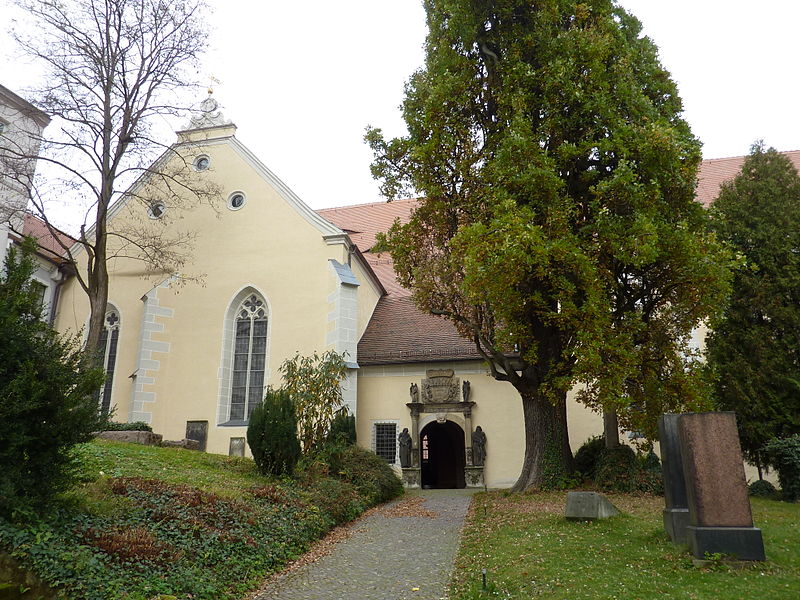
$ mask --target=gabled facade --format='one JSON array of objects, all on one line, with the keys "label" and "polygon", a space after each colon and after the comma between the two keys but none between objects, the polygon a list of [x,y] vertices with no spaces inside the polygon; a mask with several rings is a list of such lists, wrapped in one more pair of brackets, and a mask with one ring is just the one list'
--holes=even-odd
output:
[{"label": "gabled facade", "polygon": [[[346,354],[352,368],[345,386],[345,402],[354,413],[357,409],[357,343],[383,291],[377,278],[343,231],[309,209],[235,137],[235,126],[222,119],[212,98],[205,102],[205,115],[180,135],[169,160],[189,160],[193,166],[199,185],[211,184],[218,192],[211,204],[179,205],[166,201],[156,209],[124,197],[112,211],[110,230],[177,228],[194,237],[190,260],[181,273],[149,273],[142,262],[121,256],[110,261],[110,291],[105,333],[107,381],[99,402],[120,421],[146,421],[168,439],[182,439],[188,432],[204,438],[207,450],[227,454],[232,447],[241,449],[250,410],[263,396],[265,385],[280,385],[279,365],[288,357],[333,349]],[[86,325],[89,313],[88,301],[76,281],[71,281],[63,288],[56,324],[59,330],[81,331]]]}]

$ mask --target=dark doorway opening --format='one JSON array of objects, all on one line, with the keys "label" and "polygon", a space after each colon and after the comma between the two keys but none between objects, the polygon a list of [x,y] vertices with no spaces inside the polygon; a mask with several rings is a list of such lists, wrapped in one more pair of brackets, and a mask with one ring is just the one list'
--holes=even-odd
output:
[{"label": "dark doorway opening", "polygon": [[425,426],[420,433],[421,483],[423,488],[465,488],[465,449],[464,430],[458,425],[449,421],[442,423],[435,421]]}]

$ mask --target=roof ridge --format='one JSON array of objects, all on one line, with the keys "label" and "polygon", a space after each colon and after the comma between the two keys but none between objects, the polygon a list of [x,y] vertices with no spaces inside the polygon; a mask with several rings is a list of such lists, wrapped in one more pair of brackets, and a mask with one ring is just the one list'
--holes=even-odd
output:
[{"label": "roof ridge", "polygon": [[374,205],[412,202],[418,201],[420,198],[406,198],[402,199],[389,201],[387,200],[363,203],[317,209],[316,212],[321,213],[321,212],[339,210],[362,207]]},{"label": "roof ridge", "polygon": [[[745,158],[749,156],[749,154],[743,154],[745,155],[740,155],[725,157],[707,158],[703,158],[702,161],[704,163],[720,161],[726,161],[734,159]],[[800,152],[800,149],[780,151],[782,150],[776,150],[779,154],[783,154],[794,153]]]}]

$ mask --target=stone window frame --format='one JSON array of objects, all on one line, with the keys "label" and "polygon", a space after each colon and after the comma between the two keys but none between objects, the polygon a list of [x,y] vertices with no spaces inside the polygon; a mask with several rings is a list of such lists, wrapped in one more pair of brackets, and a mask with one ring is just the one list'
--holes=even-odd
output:
[{"label": "stone window frame", "polygon": [[49,286],[45,283],[34,277],[29,281],[36,294],[38,303],[44,314],[48,309],[47,297],[49,289]]},{"label": "stone window frame", "polygon": [[393,461],[387,461],[387,464],[394,465],[399,465],[399,445],[397,439],[400,424],[399,420],[387,419],[381,419],[371,421],[371,450],[385,459],[386,458],[378,454],[378,425],[394,425],[394,433],[393,440],[395,452]]},{"label": "stone window frame", "polygon": [[168,207],[164,202],[160,201],[154,201],[148,206],[147,211],[148,217],[153,220],[157,220],[162,218],[167,211]]},{"label": "stone window frame", "polygon": [[103,347],[103,367],[106,377],[102,387],[97,393],[98,404],[103,414],[108,414],[111,409],[111,400],[113,392],[114,374],[119,354],[119,340],[122,322],[121,313],[114,304],[108,301],[104,322],[104,326],[100,336],[100,342]]},{"label": "stone window frame", "polygon": [[[211,159],[208,155],[204,154],[199,154],[194,160],[192,164],[193,168],[198,172],[207,171],[210,167],[211,163]],[[206,160],[205,166],[201,166],[201,161]]]},{"label": "stone window frame", "polygon": [[228,304],[224,314],[221,356],[218,374],[219,387],[218,396],[217,425],[223,427],[244,427],[248,425],[248,419],[231,419],[231,403],[233,376],[234,351],[236,335],[236,317],[243,302],[251,295],[255,294],[264,303],[267,323],[264,377],[263,381],[265,390],[271,374],[269,366],[272,325],[272,311],[268,296],[254,285],[248,284],[240,289],[232,298]]},{"label": "stone window frame", "polygon": [[[242,190],[237,190],[230,193],[227,200],[226,204],[228,209],[232,211],[237,211],[242,209],[247,203],[247,196]],[[237,196],[241,196],[242,199],[240,204],[238,206],[234,206],[233,201]]]}]

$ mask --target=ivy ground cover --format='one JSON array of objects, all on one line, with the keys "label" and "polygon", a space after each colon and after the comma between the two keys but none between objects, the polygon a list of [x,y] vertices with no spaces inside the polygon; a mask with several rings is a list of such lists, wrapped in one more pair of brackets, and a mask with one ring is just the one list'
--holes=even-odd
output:
[{"label": "ivy ground cover", "polygon": [[201,599],[234,599],[257,587],[265,577],[298,556],[335,524],[353,518],[374,502],[345,480],[328,478],[323,467],[304,479],[270,479],[258,474],[252,461],[170,448],[158,448],[96,440],[80,447],[83,482],[45,516],[19,514],[11,521],[0,520],[0,549],[57,591],[59,597],[92,600],[124,599],[139,600],[166,597]]}]

